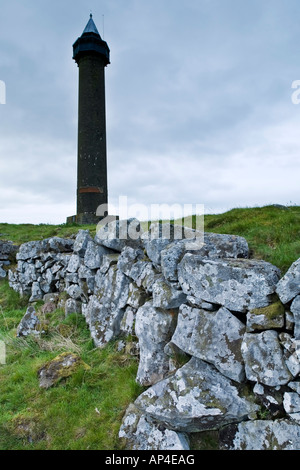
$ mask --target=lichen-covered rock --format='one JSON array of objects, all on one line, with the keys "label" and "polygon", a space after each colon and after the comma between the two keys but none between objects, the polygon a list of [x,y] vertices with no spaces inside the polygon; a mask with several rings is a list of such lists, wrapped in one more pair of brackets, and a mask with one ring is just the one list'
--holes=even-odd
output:
[{"label": "lichen-covered rock", "polygon": [[131,270],[133,266],[136,262],[145,258],[144,250],[140,248],[133,248],[129,246],[126,246],[122,251],[118,258],[117,264],[119,270],[128,276],[131,277]]},{"label": "lichen-covered rock", "polygon": [[127,303],[131,308],[137,309],[143,305],[149,298],[146,293],[144,289],[137,287],[132,281],[129,286],[128,300]]},{"label": "lichen-covered rock", "polygon": [[182,289],[186,294],[191,295],[198,299],[224,306],[232,311],[245,312],[250,309],[268,306],[272,301],[272,296],[279,278],[280,272],[278,268],[264,261],[241,259],[230,259],[216,260],[204,259],[200,256],[194,255],[187,253],[178,266],[178,278]]},{"label": "lichen-covered rock", "polygon": [[172,309],[177,308],[181,305],[186,301],[186,294],[181,290],[175,289],[171,284],[167,282],[162,278],[155,280],[152,290],[153,300],[153,306],[156,307],[166,309]]},{"label": "lichen-covered rock", "polygon": [[64,253],[71,252],[73,248],[74,241],[70,239],[65,239],[58,237],[53,237],[47,239],[27,242],[21,245],[17,254],[16,257],[17,260],[32,260],[40,257],[44,254],[48,252],[59,253]]},{"label": "lichen-covered rock", "polygon": [[43,291],[42,291],[41,287],[39,283],[40,282],[33,282],[32,285],[31,291],[31,295],[29,301],[30,302],[34,302],[43,298],[44,293],[47,293]]},{"label": "lichen-covered rock", "polygon": [[3,279],[5,278],[7,273],[6,272],[3,268],[3,266],[0,262],[0,280],[1,278]]},{"label": "lichen-covered rock", "polygon": [[93,240],[92,239],[89,230],[79,230],[76,237],[75,242],[74,240],[73,252],[81,257],[84,257],[88,242]]},{"label": "lichen-covered rock", "polygon": [[192,308],[187,305],[182,305],[179,312],[177,327],[173,336],[171,342],[177,345],[180,349],[189,354],[211,363],[224,375],[238,382],[243,382],[245,376],[244,363],[241,351],[241,347],[245,328],[244,324],[230,313],[227,309],[221,308],[215,312],[210,312],[203,310]]},{"label": "lichen-covered rock", "polygon": [[73,252],[74,240],[61,238],[59,237],[53,237],[45,240],[47,249],[44,251],[50,251],[56,253],[60,253]]},{"label": "lichen-covered rock", "polygon": [[291,415],[295,413],[300,413],[300,397],[298,393],[294,392],[286,392],[284,395],[284,400],[283,402],[284,408],[286,412],[287,413]]},{"label": "lichen-covered rock", "polygon": [[247,315],[247,332],[252,332],[258,330],[276,329],[280,329],[284,327],[285,323],[285,310],[283,304],[279,301],[265,307],[259,308],[251,310]]},{"label": "lichen-covered rock", "polygon": [[178,281],[178,265],[181,260],[186,252],[186,247],[184,241],[180,241],[182,242],[172,243],[167,245],[162,249],[160,253],[161,261],[161,267],[164,278],[168,281]]},{"label": "lichen-covered rock", "polygon": [[[186,245],[181,245],[180,250],[183,246],[183,250],[200,248],[203,244],[203,233],[183,226],[164,223],[165,224],[157,223],[152,223],[149,228],[149,231],[144,233],[142,237],[145,247],[147,255],[157,268],[161,263],[161,253],[172,241],[174,245],[185,239],[187,243]],[[178,256],[175,249],[175,260],[178,260]]]},{"label": "lichen-covered rock", "polygon": [[249,254],[249,249],[247,241],[244,237],[228,234],[220,234],[208,232],[204,232],[204,242],[207,246],[209,251],[208,253],[208,257],[213,258],[248,258]]},{"label": "lichen-covered rock", "polygon": [[169,310],[162,310],[154,307],[151,300],[138,309],[136,316],[135,332],[139,340],[140,358],[136,381],[142,385],[147,386],[151,385],[164,377],[169,370],[169,358],[164,351],[165,346],[169,341],[174,331],[176,323],[176,312]]},{"label": "lichen-covered rock", "polygon": [[249,252],[247,241],[242,237],[232,235],[208,233],[204,233],[199,245],[192,246],[189,239],[178,240],[167,245],[162,249],[160,253],[162,272],[166,280],[173,281],[178,281],[178,264],[186,253],[190,253],[201,256],[203,258],[217,259],[222,258],[248,258]]},{"label": "lichen-covered rock", "polygon": [[79,255],[75,254],[72,254],[72,255],[70,258],[67,268],[67,272],[73,273],[77,272],[81,264],[82,264],[82,260]]},{"label": "lichen-covered rock", "polygon": [[272,330],[268,330],[261,333],[246,333],[244,336],[241,350],[245,363],[246,376],[248,380],[261,383],[270,386],[274,387],[288,383],[292,378],[292,376],[288,369],[284,360],[283,354],[278,337],[278,333]]},{"label": "lichen-covered rock", "polygon": [[109,268],[108,272],[99,279],[95,295],[90,296],[87,306],[82,310],[85,316],[90,329],[93,340],[98,347],[102,347],[109,341],[120,333],[120,324],[123,318],[128,298],[130,280],[114,265]]},{"label": "lichen-covered rock", "polygon": [[292,336],[287,333],[280,333],[279,336],[280,342],[283,348],[283,357],[285,361],[287,367],[290,372],[293,376],[293,377],[297,377],[300,372],[300,356],[299,341]]},{"label": "lichen-covered rock", "polygon": [[300,295],[297,295],[293,301],[290,308],[293,315],[294,325],[294,335],[297,340],[300,340]]},{"label": "lichen-covered rock", "polygon": [[112,254],[103,254],[101,268],[97,271],[101,274],[106,274],[109,269],[112,265],[116,265],[118,262],[119,257],[119,253],[116,253]]},{"label": "lichen-covered rock", "polygon": [[12,241],[4,240],[0,240],[0,261],[3,261],[8,262],[15,261],[16,254],[19,249],[19,245],[14,245]]},{"label": "lichen-covered rock", "polygon": [[66,288],[66,291],[69,296],[76,301],[88,302],[87,301],[87,297],[86,295],[80,286],[76,284],[73,284]]},{"label": "lichen-covered rock", "polygon": [[151,294],[153,290],[153,286],[156,280],[161,278],[161,273],[160,275],[151,262],[142,260],[138,260],[137,262],[133,264],[128,275],[135,283],[139,287],[143,287],[146,291],[146,292]]},{"label": "lichen-covered rock", "polygon": [[285,304],[287,303],[297,296],[300,292],[300,258],[294,262],[283,277],[279,281],[276,288],[276,291],[282,303]]},{"label": "lichen-covered rock", "polygon": [[137,309],[130,306],[127,306],[125,310],[124,316],[123,316],[120,327],[120,331],[123,335],[127,336],[131,335],[129,336],[135,335],[135,324]]},{"label": "lichen-covered rock", "polygon": [[83,310],[85,316],[90,330],[91,336],[94,341],[96,347],[102,347],[115,337],[119,335],[120,331],[120,325],[125,312],[124,308],[115,305],[107,299],[102,301],[98,296],[92,294],[87,305]]},{"label": "lichen-covered rock", "polygon": [[41,253],[47,251],[47,241],[45,240],[41,240],[37,241],[33,241],[25,243],[21,245],[17,254],[16,257],[17,260],[23,260],[34,259],[40,256]]},{"label": "lichen-covered rock", "polygon": [[31,334],[38,335],[39,335],[45,332],[45,330],[38,317],[35,309],[33,306],[29,306],[26,311],[26,312],[18,326],[16,334],[18,338],[23,336],[25,337]]},{"label": "lichen-covered rock", "polygon": [[119,433],[119,437],[123,440],[126,450],[155,450],[159,451],[168,450],[189,450],[189,444],[187,436],[185,434],[176,432],[168,429],[163,426],[153,422],[149,417],[144,415],[132,404],[128,408],[124,417]]},{"label": "lichen-covered rock", "polygon": [[100,227],[97,231],[95,238],[95,242],[98,244],[119,252],[121,252],[124,247],[129,246],[136,248],[143,246],[141,242],[142,229],[138,220],[134,218],[126,220],[118,220],[110,222],[104,226]]},{"label": "lichen-covered rock", "polygon": [[300,395],[300,382],[289,382],[288,386],[290,386],[288,387],[295,391]]},{"label": "lichen-covered rock", "polygon": [[179,369],[170,377],[160,381],[139,396],[135,402],[135,406],[156,421],[173,430],[184,432],[194,432],[217,429],[229,423],[242,421],[250,417],[254,417],[259,407],[247,398],[243,396],[235,384],[219,372],[211,365],[197,358],[193,357],[188,363]]},{"label": "lichen-covered rock", "polygon": [[77,354],[66,352],[61,354],[52,360],[48,362],[38,370],[39,384],[41,388],[47,389],[57,384],[62,380],[67,378],[71,376],[79,367],[88,370],[91,368],[86,364],[81,359]]},{"label": "lichen-covered rock", "polygon": [[84,257],[84,265],[90,269],[98,269],[101,267],[104,254],[105,255],[114,253],[110,249],[106,248],[107,247],[97,245],[94,241],[90,240],[87,244],[87,245]]},{"label": "lichen-covered rock", "polygon": [[300,426],[288,420],[277,420],[273,421],[269,420],[257,420],[240,423],[237,428],[237,432],[233,433],[233,438],[223,448],[227,450],[282,450],[300,450]]}]

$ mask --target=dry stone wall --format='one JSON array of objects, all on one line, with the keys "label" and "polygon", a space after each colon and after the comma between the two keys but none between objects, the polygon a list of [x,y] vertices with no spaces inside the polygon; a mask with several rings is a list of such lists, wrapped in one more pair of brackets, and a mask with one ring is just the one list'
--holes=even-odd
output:
[{"label": "dry stone wall", "polygon": [[248,245],[243,237],[204,233],[204,244],[199,243],[198,233],[188,230],[188,238],[178,239],[177,234],[181,228],[174,226],[165,227],[159,224],[152,224],[148,232],[143,234],[138,220],[112,222],[98,232],[94,239],[87,230],[80,230],[75,240],[55,238],[22,244],[17,254],[17,268],[9,271],[9,285],[21,294],[29,295],[31,304],[18,329],[18,335],[40,334],[42,330],[32,304],[39,299],[47,299],[62,292],[66,292],[65,313],[83,313],[96,347],[102,347],[114,338],[119,338],[120,348],[124,347],[128,353],[138,354],[139,362],[136,381],[146,389],[126,411],[119,434],[127,449],[155,450],[188,450],[191,433],[219,430],[221,449],[300,449],[300,258],[283,277],[278,268],[262,260],[249,259]]}]

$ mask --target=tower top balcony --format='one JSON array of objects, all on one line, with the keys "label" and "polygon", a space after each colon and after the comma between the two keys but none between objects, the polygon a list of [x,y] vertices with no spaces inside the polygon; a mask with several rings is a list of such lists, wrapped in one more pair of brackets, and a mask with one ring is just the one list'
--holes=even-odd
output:
[{"label": "tower top balcony", "polygon": [[106,42],[102,39],[94,22],[91,13],[90,18],[81,36],[77,39],[73,45],[73,58],[79,65],[79,60],[83,57],[89,55],[96,55],[101,56],[106,66],[110,63],[110,50]]}]

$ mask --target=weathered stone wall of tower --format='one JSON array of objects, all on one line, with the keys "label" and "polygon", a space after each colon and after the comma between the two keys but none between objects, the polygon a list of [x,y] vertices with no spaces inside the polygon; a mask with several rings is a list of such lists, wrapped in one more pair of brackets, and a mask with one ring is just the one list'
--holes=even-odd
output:
[{"label": "weathered stone wall of tower", "polygon": [[95,213],[98,206],[102,204],[107,204],[107,167],[106,144],[106,124],[105,101],[105,76],[104,72],[105,64],[101,56],[91,53],[80,58],[79,65],[79,94],[78,139],[78,168],[77,201],[77,223],[95,223],[97,219]]}]

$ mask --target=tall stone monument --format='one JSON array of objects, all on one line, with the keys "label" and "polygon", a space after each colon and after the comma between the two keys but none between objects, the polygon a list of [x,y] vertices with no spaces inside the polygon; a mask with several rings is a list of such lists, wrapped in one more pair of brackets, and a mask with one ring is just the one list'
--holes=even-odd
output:
[{"label": "tall stone monument", "polygon": [[77,215],[68,218],[66,222],[76,222],[80,224],[93,224],[99,222],[100,217],[95,215],[99,205],[108,204],[107,171],[106,117],[105,106],[105,68],[110,62],[110,51],[108,45],[101,37],[94,22],[91,14],[88,22],[82,34],[73,45],[73,58],[79,67],[79,95],[78,118],[78,150],[77,173]]}]

